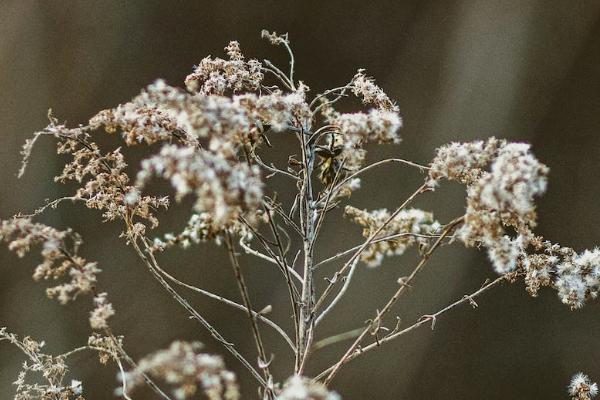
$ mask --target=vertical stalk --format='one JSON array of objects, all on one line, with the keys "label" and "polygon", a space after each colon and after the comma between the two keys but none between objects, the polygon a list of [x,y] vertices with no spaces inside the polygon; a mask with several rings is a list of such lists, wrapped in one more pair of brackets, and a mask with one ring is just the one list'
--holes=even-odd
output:
[{"label": "vertical stalk", "polygon": [[[235,275],[239,290],[246,308],[259,357],[259,366],[263,371],[265,379],[268,384],[273,381],[269,367],[269,361],[267,358],[263,342],[255,316],[252,311],[253,310],[249,295],[248,290],[237,256],[230,231],[226,231],[226,243]],[[272,399],[273,395],[270,387],[266,387],[266,392],[267,398]]]},{"label": "vertical stalk", "polygon": [[312,180],[312,174],[314,166],[314,152],[312,146],[306,142],[306,132],[304,128],[300,134],[300,139],[302,147],[302,155],[304,167],[304,173],[301,191],[301,200],[300,209],[301,221],[304,232],[303,243],[304,260],[303,275],[303,282],[301,296],[301,303],[298,328],[298,345],[295,369],[297,374],[302,374],[309,351],[313,337],[314,319],[314,308],[315,298],[313,278],[313,248],[312,244],[315,232],[316,213],[313,195]]}]

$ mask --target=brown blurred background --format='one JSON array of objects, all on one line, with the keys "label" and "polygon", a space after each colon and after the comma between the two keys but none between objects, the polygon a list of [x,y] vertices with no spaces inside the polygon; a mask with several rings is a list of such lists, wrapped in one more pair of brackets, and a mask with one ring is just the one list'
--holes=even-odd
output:
[{"label": "brown blurred background", "polygon": [[[57,117],[73,125],[84,122],[97,111],[127,101],[157,77],[177,86],[204,55],[220,56],[228,40],[238,39],[246,56],[285,62],[281,49],[273,48],[259,38],[261,28],[290,33],[297,60],[297,75],[315,92],[347,82],[359,66],[367,69],[399,104],[405,121],[401,146],[372,149],[372,159],[395,155],[427,164],[437,146],[452,141],[494,136],[532,142],[535,154],[552,169],[548,193],[539,201],[540,233],[557,242],[582,249],[598,243],[600,179],[600,1],[517,0],[511,1],[255,1],[77,1],[0,1],[0,218],[5,218],[21,210],[31,211],[46,199],[66,194],[71,188],[51,183],[59,165],[49,140],[39,144],[25,178],[16,180],[20,146],[31,133],[47,125],[46,112],[51,106]],[[334,383],[344,399],[507,399],[564,399],[569,378],[581,369],[600,381],[600,304],[589,304],[582,311],[570,312],[549,289],[533,300],[519,283],[498,289],[480,299],[477,311],[464,306],[439,320],[434,331],[422,329],[347,366]],[[103,268],[99,284],[109,292],[118,312],[113,330],[126,335],[126,346],[136,359],[179,338],[203,340],[208,350],[225,354],[199,325],[190,320],[148,275],[131,250],[115,238],[121,230],[117,223],[101,224],[99,215],[68,204],[41,219],[60,227],[71,226],[85,237],[84,254]],[[48,352],[60,352],[86,341],[89,298],[64,307],[44,298],[44,284],[30,281],[36,257],[17,258],[0,248],[0,324],[19,334],[46,339]],[[394,310],[407,324],[478,288],[493,273],[483,253],[454,246],[442,249],[419,277],[416,286]],[[414,252],[389,260],[378,270],[361,268],[346,299],[338,308],[338,318],[323,324],[324,334],[361,325],[395,288],[395,280],[413,266],[417,256]],[[207,245],[162,257],[167,269],[190,282],[237,299],[235,288],[229,284],[232,273],[223,249]],[[416,171],[395,167],[371,175],[351,201],[356,207],[394,207],[417,186],[421,178]],[[195,305],[247,354],[254,353],[245,317],[211,301],[189,294]],[[116,369],[111,366],[99,368],[92,354],[81,354],[72,360],[73,374],[84,381],[89,399],[113,399]],[[255,307],[283,302],[287,291],[269,267],[244,257],[244,265],[253,289]],[[434,211],[445,222],[463,210],[462,188],[446,184],[437,194],[425,196],[417,205]],[[344,243],[359,243],[359,229],[334,216],[318,253],[321,257],[332,254]],[[22,358],[13,348],[0,344],[0,399],[10,398]],[[332,363],[349,343],[331,347],[310,367],[313,373]],[[246,373],[229,357],[226,362],[241,378],[246,399],[256,395]],[[185,205],[175,207],[163,229],[175,229],[182,223]],[[274,363],[278,378],[283,378],[290,364],[281,356]],[[272,351],[285,351],[280,341],[268,333]],[[286,310],[275,308],[273,318],[288,323]],[[148,393],[135,398],[153,398]]]}]

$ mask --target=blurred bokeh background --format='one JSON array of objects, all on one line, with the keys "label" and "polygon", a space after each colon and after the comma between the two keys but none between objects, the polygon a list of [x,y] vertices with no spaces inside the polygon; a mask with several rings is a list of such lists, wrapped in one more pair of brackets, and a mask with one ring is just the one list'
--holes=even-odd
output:
[{"label": "blurred bokeh background", "polygon": [[[259,39],[262,28],[289,33],[297,59],[297,75],[316,92],[347,82],[358,68],[365,68],[399,104],[405,122],[402,145],[370,149],[371,159],[394,155],[427,164],[437,147],[448,142],[494,136],[533,143],[535,154],[551,168],[549,191],[539,202],[539,232],[554,241],[582,250],[597,245],[600,220],[600,1],[521,0],[443,1],[401,0],[371,2],[359,1],[41,1],[1,0],[0,11],[0,218],[36,208],[46,199],[64,195],[72,188],[54,184],[52,178],[61,165],[49,140],[36,147],[27,175],[17,181],[21,145],[31,133],[46,126],[47,108],[72,125],[82,123],[99,110],[127,101],[157,77],[177,86],[204,55],[222,56],[227,41],[237,39],[247,56],[286,62],[282,51]],[[438,321],[435,330],[422,329],[345,367],[333,385],[347,399],[499,399],[566,399],[566,383],[580,369],[600,381],[600,304],[593,303],[574,313],[560,303],[554,291],[544,290],[536,300],[527,295],[521,282],[497,289],[478,300],[479,309],[459,308]],[[199,325],[193,322],[149,276],[132,251],[118,239],[118,223],[102,223],[99,214],[66,204],[41,219],[60,227],[71,226],[84,236],[83,255],[100,262],[102,287],[109,292],[118,313],[113,322],[115,332],[126,335],[125,345],[136,359],[177,339],[200,339],[210,351],[225,354]],[[64,307],[44,297],[45,284],[30,280],[36,256],[19,259],[0,247],[0,324],[16,333],[46,340],[48,352],[60,352],[87,341],[89,298]],[[454,247],[443,248],[419,277],[415,286],[393,311],[407,324],[478,288],[493,273],[482,252]],[[323,324],[323,335],[360,326],[387,297],[418,257],[414,252],[388,261],[378,270],[361,268],[336,318]],[[208,245],[162,257],[168,270],[195,284],[237,299],[224,249]],[[416,188],[422,178],[417,171],[395,167],[370,174],[351,203],[361,208],[394,207]],[[245,316],[189,293],[196,307],[245,353],[254,354]],[[92,354],[80,354],[71,361],[73,375],[83,380],[90,399],[113,399],[116,368],[99,366]],[[270,267],[243,257],[256,308],[285,301],[286,290]],[[432,210],[444,221],[458,215],[464,207],[462,188],[446,184],[438,193],[426,196],[415,205]],[[320,258],[360,239],[360,229],[334,216],[318,251]],[[19,352],[0,343],[0,398],[10,398],[22,358]],[[333,362],[349,343],[330,347],[309,369],[314,373]],[[241,377],[244,399],[257,397],[246,373],[228,356],[227,363]],[[185,205],[177,206],[163,229],[176,229],[183,220]],[[283,355],[274,361],[278,379],[288,373],[289,363]],[[272,317],[289,325],[286,310],[276,308]],[[272,351],[286,351],[279,340],[268,333]],[[282,152],[292,149],[282,142]],[[153,398],[143,393],[134,398]]]}]

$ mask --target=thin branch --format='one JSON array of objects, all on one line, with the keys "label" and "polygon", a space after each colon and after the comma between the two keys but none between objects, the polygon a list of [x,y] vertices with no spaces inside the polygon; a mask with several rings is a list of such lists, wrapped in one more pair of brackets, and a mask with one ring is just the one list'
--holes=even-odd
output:
[{"label": "thin branch", "polygon": [[346,177],[332,190],[335,192],[341,189],[347,182],[361,174],[375,167],[383,165],[389,163],[399,163],[403,164],[417,168],[421,171],[425,170],[429,170],[431,168],[407,160],[396,158],[391,158],[378,161],[368,165],[358,170],[350,175]]},{"label": "thin branch", "polygon": [[319,94],[313,99],[309,105],[309,108],[312,108],[315,103],[320,99],[327,96],[332,93],[339,91],[343,91],[347,90],[350,86],[352,82],[348,82],[345,86],[336,87],[336,88],[329,89]]},{"label": "thin branch", "polygon": [[[126,374],[120,358],[115,353],[112,357],[118,367],[122,378],[121,389],[121,396],[127,400],[133,400],[128,395],[127,389],[127,385]],[[94,346],[85,345],[71,350],[67,352],[60,355],[59,357],[65,359],[79,352],[86,350],[90,350],[98,352],[105,352],[107,349]],[[155,387],[151,386],[156,392],[158,394],[162,396],[168,400],[172,400],[158,388],[158,386]],[[148,378],[147,377],[144,373],[144,378]],[[155,385],[154,383],[151,384]],[[158,389],[158,391],[155,390]]]},{"label": "thin branch", "polygon": [[[269,369],[269,364],[267,359],[264,345],[259,328],[253,313],[253,309],[246,284],[230,232],[226,230],[225,242],[229,253],[230,259],[234,272],[237,284],[247,312],[259,357],[259,366],[263,371],[265,378],[267,382],[272,382],[273,378]],[[272,389],[269,387],[265,389],[272,394]]]},{"label": "thin branch", "polygon": [[385,314],[389,311],[422,268],[426,265],[434,251],[440,246],[445,236],[449,234],[454,228],[464,220],[464,217],[460,217],[447,224],[439,238],[422,257],[420,261],[409,276],[401,280],[399,288],[380,311],[378,311],[376,316],[368,325],[336,364],[327,377],[324,382],[326,385],[330,383],[342,366],[354,352],[374,326],[378,325]]},{"label": "thin branch", "polygon": [[320,109],[326,106],[330,106],[340,100],[341,98],[346,96],[346,92],[351,86],[352,82],[351,82],[333,99],[322,103],[318,106],[312,111],[313,117],[315,116]]},{"label": "thin branch", "polygon": [[284,237],[285,235],[286,243],[284,250],[283,248],[282,255],[286,263],[287,266],[287,259],[286,261],[287,254],[288,254],[292,244],[292,240],[286,229],[284,229],[281,225],[277,224],[276,227],[278,232],[279,231]]},{"label": "thin branch", "polygon": [[[176,292],[173,288],[162,276],[155,266],[158,264],[155,259],[150,246],[145,238],[141,236],[134,236],[131,242],[137,254],[155,278],[171,296],[175,300],[195,319],[206,328],[213,338],[224,346],[251,374],[264,388],[268,388],[268,384],[258,372],[235,347],[232,343],[228,342],[214,327],[191,306],[188,301]],[[140,248],[137,239],[140,239],[144,245],[148,255]]]},{"label": "thin branch", "polygon": [[127,391],[127,383],[125,371],[121,362],[119,359],[114,360],[117,364],[120,371],[122,377],[123,377],[122,381],[121,394],[126,400],[133,400],[128,396]]},{"label": "thin branch", "polygon": [[[114,345],[122,358],[129,364],[131,368],[137,368],[137,364],[132,358],[126,351],[114,335],[110,330],[106,330],[107,335],[110,337]],[[152,379],[146,372],[143,372],[142,375],[146,383],[150,386],[153,391],[166,400],[172,400],[171,397],[166,394]]]},{"label": "thin branch", "polygon": [[313,279],[313,245],[314,238],[316,217],[315,206],[313,198],[312,175],[314,164],[314,149],[311,145],[306,143],[304,130],[299,135],[301,145],[303,166],[303,179],[300,194],[299,208],[300,212],[301,224],[304,234],[303,242],[304,260],[303,277],[304,281],[301,293],[301,304],[299,316],[298,348],[295,366],[295,372],[302,375],[314,335],[314,317],[315,289]]},{"label": "thin branch", "polygon": [[[257,238],[263,247],[269,254],[272,259],[275,260],[281,272],[285,275],[286,264],[285,266],[282,260],[274,252],[270,247],[266,239],[250,224],[244,218],[240,218],[240,220]],[[290,267],[287,267],[288,271],[291,273],[302,283],[303,281],[302,277],[294,270]],[[297,289],[294,285],[295,296],[299,297],[299,293],[297,293]]]},{"label": "thin branch", "polygon": [[428,190],[428,186],[425,182],[399,206],[367,239],[356,251],[340,270],[338,270],[330,280],[328,285],[317,302],[315,307],[315,311],[319,309],[323,304],[325,300],[339,279],[338,278],[346,272],[355,259],[359,257],[366,248],[371,245],[379,234],[405,207],[413,201],[416,196]]},{"label": "thin branch", "polygon": [[300,181],[300,178],[287,171],[284,170],[276,167],[272,164],[268,165],[262,161],[262,160],[258,155],[254,154],[253,153],[253,158],[257,163],[259,165],[269,171],[275,174],[281,174],[290,178],[296,181]]},{"label": "thin branch", "polygon": [[[402,232],[404,233],[399,233],[381,237],[373,240],[371,244],[385,241],[389,241],[397,238],[406,237],[424,238],[435,239],[441,235],[429,234],[421,234],[409,232]],[[338,253],[334,255],[315,264],[313,268],[317,268],[325,264],[340,258],[360,248],[363,245],[361,244],[348,249]],[[453,236],[447,236],[447,238],[453,239]]]},{"label": "thin branch", "polygon": [[[299,320],[299,313],[297,301],[298,299],[297,287],[292,283],[290,275],[291,272],[298,274],[288,264],[286,260],[285,255],[277,229],[270,212],[267,207],[263,205],[265,211],[267,215],[268,222],[273,235],[276,241],[280,257],[284,266],[285,276],[291,303],[291,307],[292,307],[295,332],[297,332]],[[303,278],[300,276],[300,282],[304,284]]]},{"label": "thin branch", "polygon": [[[239,242],[240,246],[244,249],[245,252],[256,257],[260,258],[278,266],[280,265],[278,260],[259,251],[251,248],[248,244],[241,240]],[[287,268],[290,274],[302,284],[302,277],[294,270],[290,267]]]},{"label": "thin branch", "polygon": [[[265,243],[269,245],[275,246],[277,244],[274,242],[269,240],[261,233],[248,221],[243,217],[241,215],[238,220],[243,223],[260,241]],[[275,254],[274,253],[272,249],[268,248],[266,248],[267,252],[271,255]],[[277,259],[276,255],[274,258]]]},{"label": "thin branch", "polygon": [[357,266],[359,258],[355,258],[354,262],[351,265],[350,269],[348,273],[344,278],[344,284],[341,289],[333,300],[325,310],[316,318],[315,323],[316,327],[324,318],[335,306],[339,302],[346,292],[348,288]]},{"label": "thin branch", "polygon": [[270,72],[276,76],[289,90],[294,90],[293,85],[283,71],[282,71],[277,67],[270,61],[264,58],[263,62],[267,67],[268,68],[262,67],[263,70]]},{"label": "thin branch", "polygon": [[[298,192],[295,197],[289,212],[288,214],[288,218],[292,219],[298,207],[300,195]],[[302,231],[303,229],[301,224],[300,231],[301,231],[301,235],[304,239],[304,234]],[[301,223],[303,222],[301,221],[300,221]]]},{"label": "thin branch", "polygon": [[264,201],[263,203],[265,207],[276,212],[276,213],[282,217],[286,225],[290,226],[303,238],[303,234],[298,226],[284,211],[280,206],[275,203],[273,199],[266,197],[268,202]]},{"label": "thin branch", "polygon": [[45,205],[38,208],[31,214],[18,214],[18,217],[32,218],[44,212],[46,209],[51,208],[55,209],[61,202],[69,200],[73,202],[80,201],[86,201],[87,199],[81,197],[75,196],[70,196],[66,197],[62,197],[46,203]]},{"label": "thin branch", "polygon": [[335,125],[325,125],[316,130],[309,138],[307,142],[310,143],[317,143],[320,136],[325,135],[325,134],[334,132],[336,132],[332,130],[337,128],[339,132],[339,128]]},{"label": "thin branch", "polygon": [[240,247],[242,247],[246,253],[254,256],[258,258],[260,258],[278,266],[279,266],[279,264],[277,260],[257,250],[252,249],[244,240],[242,237],[239,241]]},{"label": "thin branch", "polygon": [[[163,269],[157,263],[156,269],[169,280],[180,286],[201,294],[239,310],[246,311],[246,307],[222,296],[181,281]],[[272,328],[279,333],[295,352],[295,346],[284,330],[277,324],[271,320],[265,317],[260,312],[252,311],[254,317]]]},{"label": "thin branch", "polygon": [[[412,325],[404,329],[395,331],[384,337],[379,339],[375,342],[361,348],[356,349],[352,354],[347,357],[344,363],[348,362],[367,352],[380,347],[383,344],[389,342],[414,330],[422,326],[433,322],[439,317],[447,312],[460,305],[468,303],[473,305],[474,301],[473,299],[481,295],[490,289],[509,279],[507,275],[503,275],[488,283],[483,285],[480,289],[468,295],[466,295],[433,314],[425,315],[420,318]],[[316,376],[314,379],[319,380],[331,373],[337,364],[330,367]],[[358,328],[362,331],[364,328]]]},{"label": "thin branch", "polygon": [[294,79],[294,74],[295,60],[293,52],[291,48],[287,39],[287,32],[286,35],[286,40],[283,41],[283,44],[286,49],[287,50],[290,57],[290,67],[289,80],[291,84],[293,89],[295,90]]}]

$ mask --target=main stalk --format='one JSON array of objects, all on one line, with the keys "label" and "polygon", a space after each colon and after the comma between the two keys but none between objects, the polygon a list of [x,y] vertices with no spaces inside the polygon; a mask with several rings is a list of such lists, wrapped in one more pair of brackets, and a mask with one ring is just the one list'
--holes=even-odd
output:
[{"label": "main stalk", "polygon": [[314,147],[307,141],[307,137],[310,131],[304,128],[300,135],[301,142],[304,174],[300,194],[301,203],[300,210],[300,216],[304,234],[303,243],[304,262],[303,265],[303,280],[299,318],[298,331],[298,344],[295,369],[297,374],[302,374],[306,361],[308,357],[314,333],[314,311],[315,297],[313,275],[313,248],[316,218],[317,214],[313,194],[312,175],[314,167],[315,157]]}]

